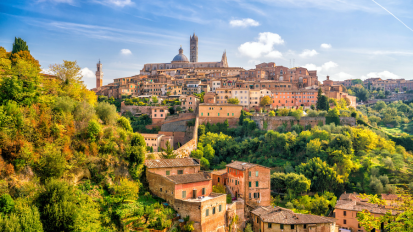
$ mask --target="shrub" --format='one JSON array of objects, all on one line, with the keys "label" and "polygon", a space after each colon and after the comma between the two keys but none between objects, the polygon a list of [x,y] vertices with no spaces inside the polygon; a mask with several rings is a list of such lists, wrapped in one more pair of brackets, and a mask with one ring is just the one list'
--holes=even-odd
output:
[{"label": "shrub", "polygon": [[126,118],[122,116],[123,117],[120,117],[117,121],[117,123],[119,126],[127,131],[132,132],[133,130],[131,126],[130,121]]},{"label": "shrub", "polygon": [[54,110],[61,111],[67,113],[73,112],[76,106],[76,102],[71,98],[66,96],[62,97],[57,97],[55,101]]},{"label": "shrub", "polygon": [[0,212],[6,213],[10,213],[14,208],[15,203],[11,196],[8,194],[4,194],[0,196]]},{"label": "shrub", "polygon": [[226,198],[226,202],[227,204],[231,204],[232,202],[232,198],[231,194],[227,194]]},{"label": "shrub", "polygon": [[125,178],[122,178],[118,184],[114,186],[115,196],[116,196],[123,199],[124,200],[136,200],[138,196],[139,191],[139,187],[137,183],[133,181],[131,181]]},{"label": "shrub", "polygon": [[99,123],[95,120],[90,120],[88,124],[87,132],[87,136],[90,140],[92,142],[96,141],[98,137],[101,132],[102,129]]},{"label": "shrub", "polygon": [[285,206],[287,207],[285,208],[291,209],[295,208],[294,207],[293,203],[289,202],[287,202]]},{"label": "shrub", "polygon": [[96,111],[96,113],[103,122],[108,125],[113,125],[118,117],[118,115],[116,110],[116,106],[106,102],[99,102],[95,109]]}]

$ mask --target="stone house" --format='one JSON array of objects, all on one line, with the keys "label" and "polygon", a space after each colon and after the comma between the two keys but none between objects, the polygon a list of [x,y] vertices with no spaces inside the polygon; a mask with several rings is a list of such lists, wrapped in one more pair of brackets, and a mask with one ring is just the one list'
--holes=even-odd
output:
[{"label": "stone house", "polygon": [[197,110],[198,105],[200,101],[196,96],[191,94],[192,95],[185,95],[180,97],[181,105],[182,109],[187,110],[191,109],[195,111]]},{"label": "stone house", "polygon": [[162,147],[163,148],[166,149],[167,145],[166,147],[168,140],[172,147],[173,145],[173,136],[166,136],[162,134],[142,134],[144,133],[140,134],[143,136],[146,143],[146,146],[151,147],[152,147],[154,152],[160,151]]},{"label": "stone house", "polygon": [[264,206],[270,206],[271,197],[270,168],[265,167],[260,165],[250,163],[238,161],[234,161],[226,166],[227,170],[227,186],[231,193],[235,198],[240,197],[244,199],[246,205],[251,207]]},{"label": "stone house", "polygon": [[154,194],[162,198],[166,201],[183,217],[189,216],[190,220],[194,222],[195,231],[213,231],[224,232],[226,224],[226,194],[212,193],[212,181],[210,173],[200,172],[200,160],[191,158],[182,158],[180,159],[169,159],[147,160],[145,164],[147,168],[146,173],[150,191]]},{"label": "stone house", "polygon": [[335,222],[336,220],[332,218],[324,217],[315,215],[294,213],[292,210],[279,207],[269,206],[261,206],[251,211],[251,219],[253,223],[252,226],[254,232],[299,232],[339,232]]}]

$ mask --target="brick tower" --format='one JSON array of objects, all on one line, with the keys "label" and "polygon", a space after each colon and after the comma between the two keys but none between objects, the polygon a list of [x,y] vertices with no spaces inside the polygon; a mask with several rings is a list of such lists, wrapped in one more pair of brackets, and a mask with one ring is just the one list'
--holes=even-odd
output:
[{"label": "brick tower", "polygon": [[190,62],[198,62],[198,37],[197,37],[194,32],[193,36],[190,36]]},{"label": "brick tower", "polygon": [[102,65],[99,59],[99,62],[97,64],[96,79],[96,88],[98,88],[102,86],[102,82],[103,76],[104,75],[102,69]]}]

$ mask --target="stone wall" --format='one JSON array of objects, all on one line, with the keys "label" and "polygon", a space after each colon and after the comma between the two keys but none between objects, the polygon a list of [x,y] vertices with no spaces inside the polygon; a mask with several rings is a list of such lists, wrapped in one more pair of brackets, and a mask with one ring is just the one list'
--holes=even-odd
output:
[{"label": "stone wall", "polygon": [[121,108],[120,113],[122,114],[127,111],[130,111],[132,114],[139,113],[151,115],[151,109],[157,106],[143,106],[129,105],[125,105],[123,101],[121,104]]},{"label": "stone wall", "polygon": [[223,123],[228,119],[229,126],[232,128],[236,127],[238,124],[239,118],[235,118],[217,117],[199,117],[200,121],[200,124],[207,124],[209,122],[210,124]]},{"label": "stone wall", "polygon": [[[291,129],[292,124],[298,124],[304,126],[311,125],[311,127],[317,126],[321,122],[324,126],[326,122],[326,117],[303,117],[299,120],[298,120],[291,116],[278,116],[274,117],[266,116],[252,116],[251,119],[257,123],[259,129],[264,130],[277,130],[278,127],[283,125],[283,124],[287,126],[287,130]],[[340,117],[340,124],[345,125],[356,126],[356,119],[352,117]]]},{"label": "stone wall", "polygon": [[228,223],[229,224],[231,219],[237,215],[238,215],[239,220],[236,226],[237,228],[235,229],[239,229],[242,231],[245,227],[246,217],[245,219],[244,212],[244,206],[245,206],[244,202],[240,197],[239,199],[230,204],[227,204],[226,220]]},{"label": "stone wall", "polygon": [[[192,131],[192,137],[190,140],[180,147],[174,151],[177,156],[177,158],[182,158],[189,157],[192,151],[197,149],[198,133],[198,131],[199,121],[198,116],[195,121],[195,126],[188,128]],[[160,159],[162,152],[154,152],[152,153],[147,153],[147,158],[150,154],[155,159]],[[184,140],[188,139],[186,137],[190,135],[191,135],[191,133],[187,132],[185,132],[185,135]],[[174,138],[174,142],[176,142],[175,137]],[[163,134],[165,132],[160,132],[161,135],[161,133]]]}]

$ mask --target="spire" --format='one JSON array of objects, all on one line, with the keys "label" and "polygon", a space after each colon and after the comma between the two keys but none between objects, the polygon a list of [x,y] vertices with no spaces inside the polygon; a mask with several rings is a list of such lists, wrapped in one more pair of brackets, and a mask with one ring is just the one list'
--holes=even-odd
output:
[{"label": "spire", "polygon": [[179,50],[179,54],[183,54],[183,52],[182,45],[181,45]]}]

